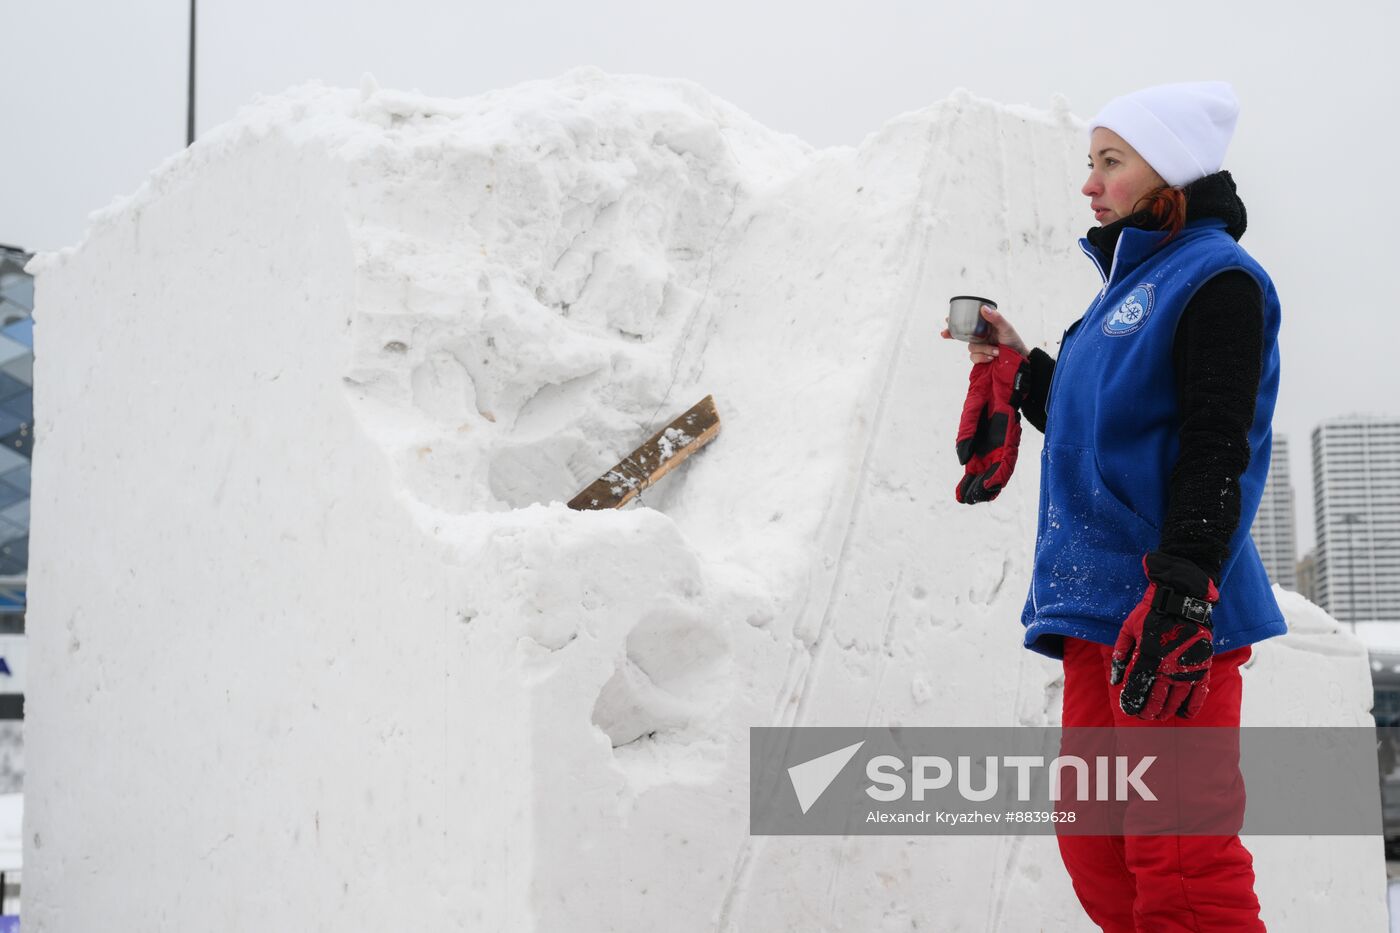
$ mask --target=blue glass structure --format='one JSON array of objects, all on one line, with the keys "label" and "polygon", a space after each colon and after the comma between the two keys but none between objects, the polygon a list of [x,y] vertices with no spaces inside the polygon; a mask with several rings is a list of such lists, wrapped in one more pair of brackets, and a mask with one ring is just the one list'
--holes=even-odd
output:
[{"label": "blue glass structure", "polygon": [[0,617],[23,613],[28,554],[30,467],[34,440],[33,423],[33,321],[34,285],[32,277],[23,270],[31,255],[18,248],[0,245]]}]

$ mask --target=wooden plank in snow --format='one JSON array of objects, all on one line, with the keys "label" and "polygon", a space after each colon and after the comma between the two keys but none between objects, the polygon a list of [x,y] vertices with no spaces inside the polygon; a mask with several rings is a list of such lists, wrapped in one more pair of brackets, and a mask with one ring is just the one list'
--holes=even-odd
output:
[{"label": "wooden plank in snow", "polygon": [[578,510],[620,508],[711,440],[719,431],[720,423],[711,394],[707,396],[656,434],[569,501],[568,507]]}]

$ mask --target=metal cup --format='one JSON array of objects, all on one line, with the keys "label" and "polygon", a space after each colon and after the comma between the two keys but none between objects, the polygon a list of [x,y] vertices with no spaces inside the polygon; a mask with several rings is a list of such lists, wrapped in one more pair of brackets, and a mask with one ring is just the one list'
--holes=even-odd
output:
[{"label": "metal cup", "polygon": [[998,306],[994,301],[976,296],[956,296],[951,298],[948,320],[948,328],[952,338],[964,341],[985,340],[990,332],[990,325],[980,314],[980,307],[985,304],[995,310]]}]

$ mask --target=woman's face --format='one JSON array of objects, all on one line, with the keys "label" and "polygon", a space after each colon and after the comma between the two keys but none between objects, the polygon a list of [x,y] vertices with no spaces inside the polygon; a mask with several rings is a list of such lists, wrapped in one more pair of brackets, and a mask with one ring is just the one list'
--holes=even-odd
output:
[{"label": "woman's face", "polygon": [[1104,127],[1096,127],[1091,133],[1089,163],[1090,172],[1081,192],[1090,199],[1095,218],[1102,226],[1133,214],[1133,209],[1142,198],[1166,183],[1157,173],[1130,145],[1114,132]]}]

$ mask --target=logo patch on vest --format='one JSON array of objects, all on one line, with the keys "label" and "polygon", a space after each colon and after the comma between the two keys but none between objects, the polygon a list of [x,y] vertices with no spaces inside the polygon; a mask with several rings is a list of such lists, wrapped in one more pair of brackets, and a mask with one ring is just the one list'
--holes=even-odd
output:
[{"label": "logo patch on vest", "polygon": [[1102,326],[1103,333],[1110,336],[1120,336],[1133,333],[1142,327],[1150,315],[1154,302],[1154,286],[1150,284],[1141,284],[1134,288],[1113,312],[1107,317]]}]

